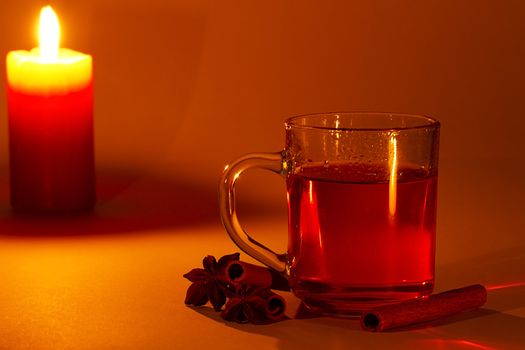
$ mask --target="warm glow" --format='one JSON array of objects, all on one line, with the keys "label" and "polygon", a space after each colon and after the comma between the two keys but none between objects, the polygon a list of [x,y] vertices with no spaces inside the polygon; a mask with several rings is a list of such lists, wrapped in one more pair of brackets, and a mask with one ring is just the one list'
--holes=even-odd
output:
[{"label": "warm glow", "polygon": [[391,134],[389,142],[389,168],[390,172],[389,185],[389,210],[390,218],[393,219],[395,215],[396,211],[397,193],[397,174],[398,166],[397,143],[396,134]]},{"label": "warm glow", "polygon": [[512,282],[494,285],[488,285],[486,288],[488,291],[501,289],[505,289],[515,287],[520,287],[525,286],[525,281],[519,281],[515,282]]},{"label": "warm glow", "polygon": [[46,6],[41,9],[40,20],[39,34],[40,54],[45,61],[55,61],[58,57],[60,34],[60,26],[56,14],[50,6]]},{"label": "warm glow", "polygon": [[464,339],[454,339],[436,338],[434,339],[427,339],[423,340],[421,346],[417,347],[420,348],[445,349],[456,349],[460,350],[463,349],[467,350],[472,349],[491,350],[495,350],[495,348],[481,343],[468,340]]},{"label": "warm glow", "polygon": [[6,57],[7,73],[7,79],[10,89],[28,94],[37,94],[42,95],[59,94],[63,95],[70,92],[82,90],[92,84],[93,79],[92,62],[92,56],[73,50],[59,47],[60,31],[57,16],[49,5],[41,9],[39,37],[41,45],[30,50],[20,50],[10,51]]},{"label": "warm glow", "polygon": [[[323,244],[322,235],[320,225],[318,205],[318,201],[314,187],[313,180],[308,180],[307,196],[302,196],[301,203],[300,227],[305,230],[301,232],[302,237],[301,244],[311,244],[310,249],[315,249],[312,247],[318,247],[319,256],[323,256],[323,250],[322,252]],[[320,272],[324,267],[321,262],[318,262],[318,268]]]},{"label": "warm glow", "polygon": [[310,204],[312,205],[314,204],[313,193],[313,183],[310,179],[309,184],[309,188],[308,193],[309,191],[309,196]]}]

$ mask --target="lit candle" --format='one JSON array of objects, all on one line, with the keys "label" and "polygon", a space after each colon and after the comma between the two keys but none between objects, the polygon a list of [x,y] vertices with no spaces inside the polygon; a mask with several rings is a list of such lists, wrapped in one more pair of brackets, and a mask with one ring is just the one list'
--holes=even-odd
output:
[{"label": "lit candle", "polygon": [[59,48],[60,29],[57,17],[51,7],[47,6],[42,9],[40,17],[40,47],[27,51],[10,51],[7,56],[7,82],[9,130],[11,204],[16,211],[53,212],[71,212],[92,209],[95,200],[93,128],[93,77],[91,56],[68,49]]}]

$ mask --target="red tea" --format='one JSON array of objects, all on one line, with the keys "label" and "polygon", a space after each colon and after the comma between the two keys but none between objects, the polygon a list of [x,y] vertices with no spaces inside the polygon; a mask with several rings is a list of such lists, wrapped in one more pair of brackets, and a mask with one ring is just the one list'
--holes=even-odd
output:
[{"label": "red tea", "polygon": [[290,282],[297,296],[312,308],[325,312],[344,313],[376,305],[430,294],[433,288],[437,189],[437,176],[423,169],[400,167],[395,174],[390,174],[390,169],[376,165],[349,163],[304,166],[293,174],[289,174],[287,179],[289,214],[289,254],[291,270]]}]

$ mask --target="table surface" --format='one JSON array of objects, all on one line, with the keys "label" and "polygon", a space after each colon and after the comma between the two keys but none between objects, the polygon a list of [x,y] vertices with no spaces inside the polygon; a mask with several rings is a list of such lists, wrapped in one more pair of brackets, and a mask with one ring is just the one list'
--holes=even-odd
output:
[{"label": "table surface", "polygon": [[[260,326],[224,322],[210,307],[185,307],[183,300],[189,283],[181,275],[200,264],[203,256],[209,254],[219,256],[238,250],[223,231],[215,211],[205,207],[194,206],[181,214],[165,211],[165,218],[160,207],[153,208],[158,217],[149,217],[146,209],[149,197],[136,189],[133,196],[142,198],[143,207],[137,206],[137,202],[109,201],[98,207],[93,214],[65,219],[51,218],[26,218],[12,215],[5,207],[0,212],[0,349],[128,348],[147,349],[173,348],[256,349],[284,349],[321,348],[325,349],[376,348],[405,349],[409,348],[448,349],[523,349],[525,345],[525,255],[523,247],[512,245],[486,253],[474,253],[482,250],[463,245],[464,254],[443,253],[446,242],[438,240],[436,292],[482,282],[489,288],[488,302],[482,309],[409,330],[376,333],[362,332],[356,320],[323,317],[295,318],[300,303],[291,293],[281,292],[287,302],[289,320],[275,324]],[[256,238],[279,250],[285,247],[286,218],[277,216],[263,217],[246,217],[243,223]],[[168,225],[170,216],[181,219],[172,225]],[[118,198],[126,198],[126,190]],[[252,261],[243,254],[242,260]],[[134,210],[136,215],[127,215]]]}]

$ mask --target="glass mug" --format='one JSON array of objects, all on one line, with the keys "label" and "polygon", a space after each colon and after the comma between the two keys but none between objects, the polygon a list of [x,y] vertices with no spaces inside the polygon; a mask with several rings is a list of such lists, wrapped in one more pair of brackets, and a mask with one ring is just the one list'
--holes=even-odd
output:
[{"label": "glass mug", "polygon": [[[372,113],[328,113],[292,117],[285,121],[286,145],[282,152],[248,154],[236,160],[226,167],[220,182],[220,210],[223,223],[232,240],[245,252],[264,264],[286,276],[294,293],[310,309],[321,314],[344,315],[356,314],[366,308],[412,298],[424,297],[433,291],[434,275],[439,130],[439,121],[428,117],[402,114]],[[235,208],[235,182],[243,172],[250,168],[268,169],[285,177],[287,186],[289,234],[287,252],[279,255],[252,238],[240,227]]]}]

